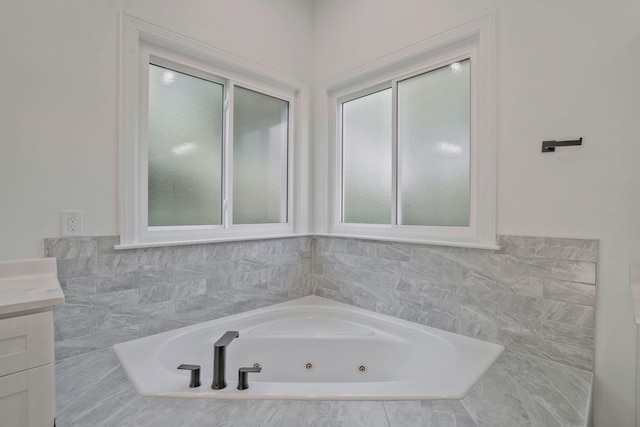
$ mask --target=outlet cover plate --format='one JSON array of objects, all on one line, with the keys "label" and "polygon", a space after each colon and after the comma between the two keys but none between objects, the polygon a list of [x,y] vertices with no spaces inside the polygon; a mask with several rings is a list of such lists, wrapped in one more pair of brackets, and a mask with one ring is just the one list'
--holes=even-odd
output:
[{"label": "outlet cover plate", "polygon": [[83,235],[83,211],[61,211],[61,233],[62,237],[73,236],[79,236]]}]

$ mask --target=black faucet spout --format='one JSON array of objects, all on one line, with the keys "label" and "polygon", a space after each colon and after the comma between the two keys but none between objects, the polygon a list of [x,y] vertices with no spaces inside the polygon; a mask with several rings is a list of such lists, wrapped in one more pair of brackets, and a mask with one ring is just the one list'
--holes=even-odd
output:
[{"label": "black faucet spout", "polygon": [[226,386],[225,372],[226,364],[226,347],[230,344],[232,340],[239,337],[239,331],[228,331],[218,339],[214,345],[214,355],[213,378],[213,382],[211,388],[215,390],[224,389]]}]

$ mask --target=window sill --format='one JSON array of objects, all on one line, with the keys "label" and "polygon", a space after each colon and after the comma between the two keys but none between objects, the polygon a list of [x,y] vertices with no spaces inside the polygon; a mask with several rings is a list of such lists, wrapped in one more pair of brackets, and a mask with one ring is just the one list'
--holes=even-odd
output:
[{"label": "window sill", "polygon": [[115,250],[125,250],[151,248],[158,247],[179,246],[227,242],[246,241],[265,240],[278,239],[313,236],[313,234],[307,233],[300,233],[298,234],[266,235],[243,236],[227,237],[211,239],[198,239],[175,241],[138,243],[128,244],[121,244],[113,246]]},{"label": "window sill", "polygon": [[477,249],[498,250],[501,248],[499,245],[468,242],[458,242],[434,240],[387,237],[358,235],[327,233],[298,233],[296,234],[268,235],[241,236],[211,239],[199,239],[175,241],[139,243],[131,244],[121,244],[113,246],[115,250],[125,250],[151,248],[158,247],[179,246],[228,242],[245,241],[280,239],[302,237],[324,237],[347,238],[363,240],[368,240],[403,243],[453,247]]},{"label": "window sill", "polygon": [[421,239],[416,239],[406,238],[358,235],[327,233],[316,233],[312,236],[326,237],[349,238],[363,240],[368,240],[403,243],[440,246],[477,249],[498,250],[502,247],[498,246],[500,245],[487,243],[461,242]]}]

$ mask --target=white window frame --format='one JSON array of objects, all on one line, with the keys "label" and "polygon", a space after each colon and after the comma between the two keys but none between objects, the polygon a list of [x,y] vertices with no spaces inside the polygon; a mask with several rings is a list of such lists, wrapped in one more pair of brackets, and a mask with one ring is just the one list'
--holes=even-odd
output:
[{"label": "white window frame", "polygon": [[[303,193],[294,187],[295,180],[309,182],[296,163],[308,161],[307,143],[296,126],[302,111],[297,105],[306,99],[304,85],[296,79],[207,45],[121,13],[120,80],[120,219],[120,242],[116,249],[266,238],[287,237],[304,232],[305,221],[297,221],[297,217],[304,217],[304,195],[301,199],[297,196]],[[151,63],[225,85],[225,110],[223,152],[223,166],[222,225],[203,226],[148,227],[148,152],[147,129],[148,101],[148,68]],[[287,197],[282,208],[286,215],[286,223],[232,225],[233,169],[233,130],[229,120],[233,113],[233,94],[235,85],[287,101],[289,106],[288,148],[284,154],[287,162],[286,177],[282,189]]]},{"label": "white window frame", "polygon": [[[327,113],[326,118],[320,117],[319,123],[325,122],[328,130],[326,135],[319,133],[316,137],[327,141],[326,163],[323,171],[316,175],[320,183],[327,182],[327,188],[317,187],[316,205],[324,198],[327,211],[317,213],[318,234],[467,247],[496,249],[496,154],[494,16],[487,16],[456,28],[327,81],[319,90],[319,111]],[[397,180],[396,90],[398,81],[418,75],[467,58],[471,59],[471,116],[470,227],[445,227],[396,225]],[[343,102],[393,86],[393,116],[392,223],[387,225],[342,223],[341,107]]]}]

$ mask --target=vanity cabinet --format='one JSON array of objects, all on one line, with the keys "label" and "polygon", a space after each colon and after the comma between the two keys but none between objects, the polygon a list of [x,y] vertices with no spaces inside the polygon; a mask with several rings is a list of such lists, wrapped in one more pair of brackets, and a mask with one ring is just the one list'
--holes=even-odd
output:
[{"label": "vanity cabinet", "polygon": [[0,263],[0,425],[15,427],[49,427],[54,425],[54,380],[53,321],[52,310],[54,305],[62,303],[64,299],[56,274],[55,259],[45,259],[5,263]]}]

